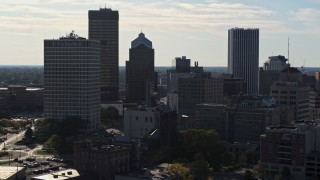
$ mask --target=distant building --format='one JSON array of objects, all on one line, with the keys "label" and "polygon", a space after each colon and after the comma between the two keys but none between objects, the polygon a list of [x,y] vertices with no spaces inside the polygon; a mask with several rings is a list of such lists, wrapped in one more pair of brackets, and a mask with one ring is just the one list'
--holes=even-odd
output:
[{"label": "distant building", "polygon": [[66,37],[62,37],[56,40],[44,40],[44,119],[53,119],[58,121],[62,121],[67,118],[74,117],[81,119],[81,123],[83,127],[83,131],[91,131],[95,130],[100,122],[100,50],[100,42],[79,37],[72,32]]},{"label": "distant building", "polygon": [[123,102],[119,100],[120,101],[110,101],[104,104],[101,104],[101,108],[107,109],[109,107],[113,107],[117,109],[119,113],[120,116],[123,116],[123,112],[124,110],[123,106]]},{"label": "distant building", "polygon": [[199,67],[197,62],[194,63],[194,67],[191,67],[190,64],[191,60],[186,58],[186,56],[182,56],[182,58],[178,57],[176,57],[173,61],[172,65],[173,65],[172,69],[168,69],[167,72],[167,91],[168,93],[173,92],[178,92],[178,82],[180,78],[188,78],[192,77],[196,74],[199,76],[206,77],[210,77],[210,73],[204,72],[203,67]]},{"label": "distant building", "polygon": [[315,89],[320,90],[320,72],[316,72],[315,75]]},{"label": "distant building", "polygon": [[179,113],[178,106],[179,105],[178,102],[179,102],[178,97],[178,93],[176,92],[171,92],[167,94],[167,103],[171,108],[175,110]]},{"label": "distant building", "polygon": [[155,131],[155,130],[160,128],[160,111],[158,111],[153,108],[146,108],[140,107],[142,108],[137,107],[139,108],[125,109],[124,112],[124,133],[127,138],[129,138],[129,140],[134,139],[142,138],[148,134],[149,133]]},{"label": "distant building", "polygon": [[136,151],[134,146],[130,144],[117,144],[105,141],[106,140],[82,140],[74,143],[74,165],[75,169],[88,172],[96,176],[97,177],[92,179],[114,179],[115,174],[125,173],[137,167]]},{"label": "distant building", "polygon": [[89,40],[95,40],[100,41],[101,51],[101,98],[101,102],[104,103],[107,101],[113,101],[118,99],[119,79],[119,32],[119,16],[118,12],[110,9],[104,8],[100,8],[100,10],[89,10],[88,15],[89,20],[88,24],[89,36]]},{"label": "distant building", "polygon": [[172,60],[172,65],[175,69],[175,72],[182,73],[190,73],[190,66],[191,68],[190,64],[191,60],[186,58],[186,56],[182,56],[180,59],[180,57],[176,57],[176,58]]},{"label": "distant building", "polygon": [[278,106],[293,106],[294,108],[294,120],[305,120],[309,118],[309,87],[307,87],[299,85],[299,82],[276,82],[271,86],[270,90],[271,92],[270,96],[274,97],[276,100]]},{"label": "distant building", "polygon": [[0,179],[3,180],[11,180],[22,179],[26,179],[26,169],[25,167],[9,166],[0,166]]},{"label": "distant building", "polygon": [[179,114],[181,115],[194,116],[195,114],[195,108],[196,104],[205,103],[223,103],[223,79],[217,79],[205,77],[206,78],[198,77],[193,77],[191,78],[180,78],[178,84],[178,106]]},{"label": "distant building", "polygon": [[0,88],[0,97],[2,97],[6,98],[6,102],[10,109],[13,110],[43,110],[44,92],[43,88],[35,88],[17,85],[11,85],[6,88]]},{"label": "distant building", "polygon": [[129,56],[129,61],[126,61],[126,102],[141,102],[149,105],[148,99],[152,96],[150,95],[157,90],[157,74],[154,70],[154,50],[152,47],[152,42],[146,38],[144,34],[140,33],[138,38],[137,38],[131,42],[131,46]]},{"label": "distant building", "polygon": [[167,93],[176,92],[178,92],[178,83],[180,78],[189,78],[193,76],[192,73],[185,73],[179,72],[179,73],[174,70],[167,70]]},{"label": "distant building", "polygon": [[160,106],[154,108],[140,107],[128,109],[125,109],[124,114],[124,133],[127,141],[138,139],[146,139],[151,138],[155,139],[156,145],[154,146],[172,146],[174,142],[176,136],[177,122],[177,115],[176,111],[174,111],[168,106]]},{"label": "distant building", "polygon": [[259,73],[259,93],[260,95],[264,95],[269,96],[270,94],[270,88],[274,82],[279,81],[279,77],[281,72],[280,71],[270,70],[267,71],[262,68],[260,68]]},{"label": "distant building", "polygon": [[320,118],[320,73],[318,72],[316,72],[315,75],[315,88],[311,88],[309,94],[309,117],[311,120],[318,119]]},{"label": "distant building", "polygon": [[279,108],[275,107],[271,100],[268,103],[263,97],[241,96],[233,96],[231,104],[230,101],[227,105],[217,104],[196,104],[196,114],[195,118],[196,122],[196,128],[203,129],[213,129],[217,131],[221,139],[226,140],[230,142],[239,142],[243,143],[252,142],[259,142],[260,135],[265,133],[266,127],[280,124],[280,112]]},{"label": "distant building", "polygon": [[258,81],[259,59],[259,29],[232,28],[228,30],[228,73],[233,75],[236,78],[243,78],[247,83],[247,90],[248,94],[258,94]]},{"label": "distant building", "polygon": [[223,89],[224,91],[224,97],[226,97],[236,95],[243,94],[247,94],[247,89],[246,83],[244,79],[229,78],[225,78],[223,79],[224,85]]},{"label": "distant building", "polygon": [[227,140],[229,137],[229,131],[232,131],[228,128],[230,124],[227,119],[228,119],[226,106],[222,104],[197,104],[195,107],[195,124],[196,128],[201,129],[214,129],[218,134],[221,139]]},{"label": "distant building", "polygon": [[264,64],[263,70],[268,71],[280,71],[286,68],[290,67],[290,64],[287,64],[288,59],[287,59],[283,56],[280,55],[276,56],[270,56],[268,60]]},{"label": "distant building", "polygon": [[317,170],[319,162],[317,160],[320,148],[320,144],[315,141],[320,138],[319,130],[320,128],[317,123],[309,122],[304,123],[299,123],[294,126],[279,126],[271,127],[266,130],[266,134],[260,136],[260,142],[261,145],[260,150],[260,161],[259,165],[262,170],[266,171],[269,175],[274,176],[277,174],[280,174],[285,171],[289,171],[290,176],[289,178],[293,180],[316,179],[320,179],[320,174]]},{"label": "distant building", "polygon": [[6,97],[0,97],[0,110],[7,110],[8,108],[7,101]]}]

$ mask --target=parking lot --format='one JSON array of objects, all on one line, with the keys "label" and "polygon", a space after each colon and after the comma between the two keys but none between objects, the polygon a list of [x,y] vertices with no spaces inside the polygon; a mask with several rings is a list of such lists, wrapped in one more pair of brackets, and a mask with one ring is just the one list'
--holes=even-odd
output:
[{"label": "parking lot", "polygon": [[63,159],[55,157],[45,158],[34,157],[30,157],[24,160],[14,159],[12,163],[10,163],[10,166],[23,166],[27,168],[26,172],[28,178],[39,175],[57,171],[65,169],[69,167],[71,167],[71,161],[67,161]]}]

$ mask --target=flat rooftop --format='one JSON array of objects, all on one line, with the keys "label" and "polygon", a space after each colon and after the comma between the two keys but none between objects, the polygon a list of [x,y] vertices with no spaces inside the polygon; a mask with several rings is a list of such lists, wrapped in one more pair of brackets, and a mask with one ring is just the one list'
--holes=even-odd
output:
[{"label": "flat rooftop", "polygon": [[10,166],[0,166],[0,179],[7,179],[16,174],[17,172],[18,170],[18,172],[26,168],[22,167]]},{"label": "flat rooftop", "polygon": [[68,169],[61,171],[52,173],[39,176],[33,177],[32,176],[32,180],[64,180],[73,178],[78,177],[81,175],[77,170],[73,169]]}]

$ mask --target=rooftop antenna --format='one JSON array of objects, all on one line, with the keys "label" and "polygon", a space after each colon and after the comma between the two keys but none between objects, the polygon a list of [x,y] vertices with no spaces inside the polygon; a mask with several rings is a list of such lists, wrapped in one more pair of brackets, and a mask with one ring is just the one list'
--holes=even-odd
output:
[{"label": "rooftop antenna", "polygon": [[290,61],[289,62],[289,58],[290,56],[289,57],[290,53],[289,55],[290,49],[290,43],[289,45],[290,41],[290,37],[288,35],[288,65]]}]

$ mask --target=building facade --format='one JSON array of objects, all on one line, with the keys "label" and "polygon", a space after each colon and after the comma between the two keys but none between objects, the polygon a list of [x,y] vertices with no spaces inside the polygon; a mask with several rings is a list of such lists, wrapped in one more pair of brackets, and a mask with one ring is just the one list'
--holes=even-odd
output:
[{"label": "building facade", "polygon": [[280,71],[268,70],[267,71],[262,68],[260,68],[259,71],[259,93],[260,95],[264,95],[269,96],[270,94],[270,88],[274,82],[279,81]]},{"label": "building facade", "polygon": [[258,94],[258,81],[259,59],[259,29],[250,29],[238,28],[228,29],[228,73],[231,74],[236,78],[242,78],[246,81],[247,85],[247,92],[250,94]]},{"label": "building facade", "polygon": [[142,138],[148,134],[149,133],[155,130],[160,128],[160,111],[158,111],[154,108],[149,108],[140,107],[136,108],[126,109],[124,111],[124,133],[128,140]]},{"label": "building facade", "polygon": [[263,69],[266,71],[282,71],[284,69],[291,66],[289,65],[291,64],[287,64],[288,59],[287,59],[283,56],[279,55],[277,56],[271,56],[267,59],[269,60],[265,62],[264,65]]},{"label": "building facade", "polygon": [[190,73],[190,70],[191,66],[190,67],[191,60],[186,58],[186,56],[182,56],[180,59],[180,57],[176,57],[176,58],[172,60],[172,65],[175,69],[175,72],[182,73]]},{"label": "building facade", "polygon": [[177,111],[179,114],[178,104],[179,106],[178,101],[179,103],[178,97],[178,93],[176,92],[169,92],[171,93],[167,93],[167,105],[168,105],[173,109]]},{"label": "building facade", "polygon": [[223,79],[224,83],[224,96],[226,97],[236,95],[243,94],[247,94],[247,89],[246,83],[244,79],[229,78],[225,78]]},{"label": "building facade", "polygon": [[260,136],[260,142],[261,148],[260,155],[260,161],[259,165],[261,169],[267,172],[271,177],[282,173],[285,169],[290,171],[290,179],[296,180],[313,179],[320,179],[320,174],[317,167],[318,161],[317,155],[320,147],[319,143],[316,143],[320,136],[318,123],[310,122],[306,122],[304,123],[299,123],[293,126],[279,126],[271,127],[266,130],[266,134]]},{"label": "building facade", "polygon": [[196,104],[205,103],[216,103],[220,104],[223,103],[223,79],[214,78],[210,78],[204,77],[206,78],[198,77],[193,77],[191,78],[180,78],[178,82],[178,104],[179,114],[183,115],[192,116],[192,118],[195,114],[195,108]]},{"label": "building facade", "polygon": [[110,9],[104,8],[99,9],[101,10],[89,10],[88,15],[89,23],[88,21],[89,29],[89,40],[96,40],[100,41],[101,49],[101,102],[103,103],[107,101],[114,100],[118,100],[119,68],[119,22],[119,16],[118,12]]},{"label": "building facade", "polygon": [[220,138],[225,140],[229,138],[229,136],[228,132],[230,131],[228,127],[227,115],[227,111],[225,105],[221,104],[198,104],[196,105],[195,116],[195,125],[197,129],[214,129],[218,134]]},{"label": "building facade", "polygon": [[17,85],[11,85],[6,88],[0,88],[0,97],[4,97],[6,101],[6,105],[12,110],[42,110],[43,108],[44,95],[44,91],[43,88],[35,88]]},{"label": "building facade", "polygon": [[143,102],[147,104],[148,98],[151,94],[157,90],[157,74],[154,70],[154,50],[152,47],[152,42],[146,38],[144,34],[140,33],[138,37],[131,42],[131,47],[129,51],[129,61],[126,61],[126,102]]},{"label": "building facade", "polygon": [[114,179],[115,174],[126,173],[133,169],[137,168],[137,159],[135,146],[130,144],[118,144],[105,141],[83,140],[74,143],[74,166],[76,170],[88,172],[93,175],[92,179]]},{"label": "building facade", "polygon": [[276,82],[271,86],[270,90],[271,92],[270,96],[271,96],[275,98],[278,105],[279,106],[293,106],[294,108],[294,120],[305,120],[309,118],[309,87],[307,87],[299,85],[299,82]]},{"label": "building facade", "polygon": [[100,122],[100,45],[99,41],[89,40],[79,37],[72,32],[66,37],[62,37],[56,40],[44,40],[44,119],[53,119],[58,121],[62,121],[70,117],[76,117],[81,119],[82,131],[90,131],[95,130]]},{"label": "building facade", "polygon": [[145,107],[138,107],[129,109],[125,109],[124,114],[124,129],[125,141],[129,141],[137,139],[144,139],[147,141],[152,138],[154,142],[157,142],[152,146],[156,147],[173,146],[176,135],[177,123],[177,115],[176,111],[171,109],[170,107],[166,105],[151,108]]}]

